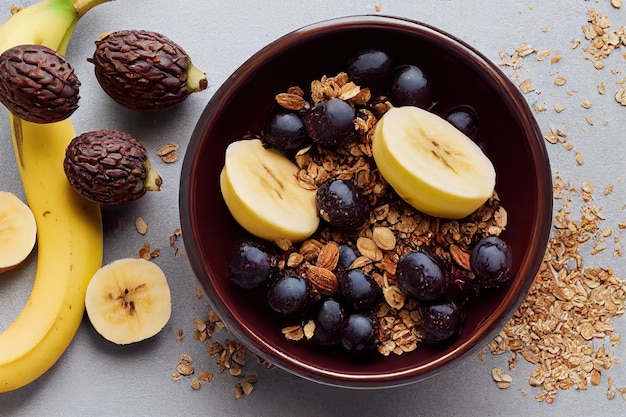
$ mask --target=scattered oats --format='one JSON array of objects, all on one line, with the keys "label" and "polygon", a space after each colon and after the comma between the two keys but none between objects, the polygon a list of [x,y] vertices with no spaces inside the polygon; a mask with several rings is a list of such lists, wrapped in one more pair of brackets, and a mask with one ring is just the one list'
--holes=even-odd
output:
[{"label": "scattered oats", "polygon": [[178,335],[177,341],[182,342],[185,340],[184,334],[184,330],[183,329],[179,329],[177,333]]},{"label": "scattered oats", "polygon": [[243,394],[243,388],[241,383],[236,383],[234,389],[234,395],[235,399],[240,399]]},{"label": "scattered oats", "polygon": [[147,223],[145,221],[142,217],[137,217],[135,220],[135,225],[136,229],[141,235],[145,235],[147,231],[148,227]]},{"label": "scattered oats", "polygon": [[585,117],[585,120],[588,125],[593,126],[594,124],[592,120],[588,117]]},{"label": "scattered oats", "polygon": [[171,376],[171,378],[173,381],[177,381],[181,379],[182,379],[182,375],[181,375],[177,373]]},{"label": "scattered oats", "polygon": [[550,50],[549,48],[547,49],[537,51],[537,59],[538,61],[542,61],[547,57],[550,55]]},{"label": "scattered oats", "polygon": [[609,400],[613,400],[615,397],[616,396],[615,391],[609,388],[607,391],[607,399]]},{"label": "scattered oats", "polygon": [[581,43],[580,39],[574,39],[570,41],[571,47],[571,49],[576,49]]},{"label": "scattered oats", "polygon": [[[612,270],[599,267],[585,268],[580,253],[582,243],[608,234],[607,228],[601,229],[599,222],[603,219],[594,206],[588,205],[592,198],[587,194],[580,220],[570,220],[570,209],[565,202],[554,216],[553,231],[541,267],[525,299],[506,326],[487,346],[492,354],[502,354],[508,351],[515,355],[519,355],[535,367],[528,379],[529,385],[541,389],[535,397],[538,401],[553,403],[558,391],[571,388],[584,389],[599,384],[601,380],[601,373],[619,361],[601,344],[595,345],[594,341],[610,340],[616,337],[611,319],[623,315],[626,308],[626,282],[615,276]],[[585,182],[579,190],[570,187],[557,175],[554,182],[554,199],[563,199],[565,191],[575,196],[593,191],[593,184]],[[516,363],[509,361],[510,367]],[[496,372],[494,379],[500,374]]]},{"label": "scattered oats", "polygon": [[252,384],[249,382],[248,381],[244,381],[242,384],[243,393],[247,396],[251,394],[254,388]]},{"label": "scattered oats", "polygon": [[178,373],[184,376],[188,376],[194,373],[194,368],[191,364],[183,362],[180,362],[177,367],[176,369]]},{"label": "scattered oats", "polygon": [[177,228],[171,236],[170,234],[169,241],[170,247],[174,248],[174,256],[178,255],[180,250],[176,243],[180,237],[181,236],[181,232],[179,228]]},{"label": "scattered oats", "polygon": [[604,82],[600,82],[598,85],[598,93],[604,96],[606,89]]},{"label": "scattered oats", "polygon": [[152,250],[150,242],[145,242],[143,246],[139,249],[138,253],[139,257],[146,260],[150,260],[159,257],[161,253],[161,250],[159,249]]},{"label": "scattered oats", "polygon": [[492,371],[492,377],[500,389],[505,389],[509,388],[512,383],[512,378],[509,374],[504,374],[502,370],[498,368],[493,368]]},{"label": "scattered oats", "polygon": [[562,58],[562,54],[559,52],[557,52],[551,59],[551,64],[555,64],[559,62]]},{"label": "scattered oats", "polygon": [[515,49],[517,53],[518,53],[520,57],[525,57],[535,52],[535,49],[531,47],[526,43],[522,43],[518,45],[517,45]]},{"label": "scattered oats", "polygon": [[579,165],[583,165],[584,162],[583,159],[581,152],[576,152],[575,156],[577,164]]},{"label": "scattered oats", "polygon": [[545,111],[546,111],[546,109],[543,103],[539,104],[538,100],[537,102],[536,100],[532,105],[533,108],[536,112],[541,113]]},{"label": "scattered oats", "polygon": [[201,288],[199,287],[197,287],[196,291],[196,295],[198,299],[204,298],[203,297],[203,292]]},{"label": "scattered oats", "polygon": [[559,139],[557,135],[551,134],[549,135],[544,135],[544,139],[548,142],[552,144],[557,144],[559,141]]},{"label": "scattered oats", "polygon": [[620,104],[624,106],[626,106],[626,87],[622,86],[616,93],[615,96],[615,100]]},{"label": "scattered oats", "polygon": [[589,101],[586,100],[581,103],[581,106],[586,109],[591,109],[592,107],[592,103]]},{"label": "scattered oats", "polygon": [[566,84],[567,83],[567,79],[566,78],[562,76],[558,76],[554,81],[554,85],[558,86],[562,86]]},{"label": "scattered oats", "polygon": [[146,260],[150,260],[151,258],[151,254],[150,256],[151,250],[151,246],[150,242],[145,242],[143,246],[140,248],[138,253],[139,257]]},{"label": "scattered oats", "polygon": [[199,390],[201,386],[200,383],[197,378],[192,378],[190,382],[190,385],[193,390]]},{"label": "scattered oats", "polygon": [[482,362],[484,358],[484,353],[482,352],[478,352],[477,356],[479,360],[480,361]]},{"label": "scattered oats", "polygon": [[157,155],[161,158],[163,162],[168,163],[173,163],[177,161],[178,157],[177,150],[179,149],[179,145],[173,143],[169,143],[162,146],[157,150]]},{"label": "scattered oats", "polygon": [[618,9],[621,8],[622,4],[622,0],[611,0],[611,4],[613,7]]},{"label": "scattered oats", "polygon": [[[587,11],[588,23],[582,27],[582,29],[585,39],[589,41],[589,46],[584,50],[588,54],[586,58],[592,61],[594,68],[599,69],[604,68],[604,59],[608,57],[613,51],[617,49],[623,44],[623,40],[626,39],[626,26],[621,26],[618,30],[610,31],[611,25],[607,16],[599,15],[595,9],[591,9]],[[613,0],[617,2],[622,0]]]},{"label": "scattered oats", "polygon": [[555,102],[554,107],[556,113],[560,113],[565,110],[566,107],[565,104],[561,103],[556,103]]},{"label": "scattered oats", "polygon": [[529,78],[521,82],[520,86],[519,86],[522,92],[524,93],[528,93],[534,91],[535,91],[535,89],[532,84],[532,80],[533,79]]}]

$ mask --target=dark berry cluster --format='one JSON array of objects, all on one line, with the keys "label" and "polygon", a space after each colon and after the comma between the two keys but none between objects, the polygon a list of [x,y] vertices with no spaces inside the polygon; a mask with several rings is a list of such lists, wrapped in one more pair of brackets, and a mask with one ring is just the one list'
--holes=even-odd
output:
[{"label": "dark berry cluster", "polygon": [[471,272],[457,267],[450,262],[445,262],[425,250],[410,250],[403,255],[398,262],[396,272],[397,281],[400,288],[420,302],[420,310],[426,341],[433,342],[445,342],[453,339],[460,334],[464,318],[463,307],[478,296],[481,289],[498,287],[507,284],[511,267],[511,250],[503,240],[493,235],[482,239],[473,247],[470,258]]},{"label": "dark berry cluster", "polygon": [[229,258],[229,275],[231,282],[245,289],[266,287],[266,302],[273,311],[284,317],[313,320],[316,326],[310,341],[319,345],[331,345],[340,344],[350,351],[372,350],[377,344],[375,322],[369,313],[382,301],[382,290],[372,277],[366,274],[360,269],[347,269],[357,256],[357,250],[347,245],[341,245],[338,269],[339,291],[331,296],[321,297],[306,278],[289,272],[280,272],[277,266],[281,259],[281,254],[273,250],[270,243],[250,237],[241,239],[232,246]]}]

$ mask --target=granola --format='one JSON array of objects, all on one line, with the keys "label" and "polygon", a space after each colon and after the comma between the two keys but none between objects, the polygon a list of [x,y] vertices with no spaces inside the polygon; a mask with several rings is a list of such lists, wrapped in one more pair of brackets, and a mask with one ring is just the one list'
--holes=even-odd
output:
[{"label": "granola", "polygon": [[[359,104],[370,103],[367,107],[358,109],[355,125],[358,133],[356,140],[333,149],[312,145],[300,150],[294,158],[299,168],[297,177],[302,188],[313,190],[330,178],[353,180],[368,199],[372,208],[369,224],[354,234],[327,227],[300,244],[294,246],[288,242],[279,242],[278,246],[285,251],[286,262],[280,264],[283,269],[308,278],[321,294],[332,294],[337,291],[336,262],[338,255],[337,245],[349,243],[356,247],[360,255],[349,268],[360,268],[374,279],[383,291],[384,300],[375,312],[378,328],[378,350],[382,355],[401,354],[415,350],[423,339],[418,302],[405,294],[397,285],[395,273],[396,265],[401,256],[409,250],[427,248],[445,262],[454,262],[469,271],[469,252],[474,243],[486,236],[499,236],[507,225],[507,214],[496,193],[478,210],[464,220],[451,220],[432,217],[419,212],[398,197],[376,169],[372,157],[371,140],[377,121],[391,106],[385,99],[373,99],[368,89],[362,89],[349,80],[344,72],[332,77],[325,76],[311,83],[311,96],[314,103],[325,99],[338,98]],[[284,336],[291,340],[301,340],[310,338],[312,321],[293,324],[282,329]],[[289,109],[303,104],[296,98],[303,96],[303,88],[293,87],[276,96],[277,103]]]}]

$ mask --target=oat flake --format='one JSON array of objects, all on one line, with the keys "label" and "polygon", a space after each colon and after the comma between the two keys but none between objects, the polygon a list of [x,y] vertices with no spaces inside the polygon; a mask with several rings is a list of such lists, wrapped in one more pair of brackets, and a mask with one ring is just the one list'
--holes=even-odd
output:
[{"label": "oat flake", "polygon": [[[581,254],[583,242],[601,241],[607,229],[601,229],[600,223],[603,219],[596,208],[590,205],[593,184],[587,183],[580,190],[572,189],[558,175],[554,182],[554,199],[567,201],[566,192],[576,195],[582,192],[588,195],[579,220],[570,219],[571,212],[566,201],[555,215],[552,235],[541,267],[525,299],[502,331],[488,346],[491,354],[503,354],[508,351],[513,355],[509,363],[510,370],[515,368],[518,355],[536,367],[528,378],[529,386],[538,387],[540,391],[535,397],[538,401],[553,402],[559,390],[572,388],[583,389],[600,384],[602,372],[610,369],[613,364],[622,363],[600,341],[615,338],[612,319],[623,315],[626,309],[626,282],[616,276],[610,268],[584,267]],[[491,373],[497,383],[497,378],[502,379],[499,372],[495,371]]]}]

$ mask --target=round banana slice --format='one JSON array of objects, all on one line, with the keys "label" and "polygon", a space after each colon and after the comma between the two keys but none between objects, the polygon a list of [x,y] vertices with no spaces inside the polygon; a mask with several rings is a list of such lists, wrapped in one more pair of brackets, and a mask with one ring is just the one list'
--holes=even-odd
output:
[{"label": "round banana slice", "polygon": [[493,194],[496,176],[494,166],[478,146],[468,137],[444,119],[433,113],[417,107],[405,106],[390,109],[378,122],[373,137],[372,150],[374,159],[382,175],[398,194],[402,198],[421,212],[437,217],[456,219],[466,217],[480,207]]},{"label": "round banana slice", "polygon": [[0,273],[7,271],[14,268],[27,258],[35,245],[37,228],[34,216],[30,208],[15,195],[9,192],[0,191]]},{"label": "round banana slice", "polygon": [[237,222],[249,232],[258,237],[271,241],[286,239],[292,242],[302,241],[315,232],[319,224],[319,219],[315,203],[315,190],[306,190],[298,184],[297,177],[298,167],[281,153],[264,147],[261,141],[257,139],[235,141],[226,148],[225,163],[220,175],[220,186],[223,197],[229,210]]},{"label": "round banana slice", "polygon": [[163,272],[159,266],[149,261],[142,259],[127,258],[114,261],[98,270],[91,280],[86,290],[85,306],[90,321],[97,332],[110,341],[122,345],[137,342],[152,337],[162,330],[169,320],[171,313],[171,295],[167,280]]}]

